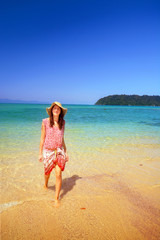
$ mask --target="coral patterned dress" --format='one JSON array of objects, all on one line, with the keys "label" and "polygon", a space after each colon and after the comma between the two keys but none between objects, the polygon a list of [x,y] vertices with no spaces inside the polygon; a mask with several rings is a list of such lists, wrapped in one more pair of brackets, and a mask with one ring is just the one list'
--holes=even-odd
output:
[{"label": "coral patterned dress", "polygon": [[46,133],[43,151],[43,158],[45,175],[51,174],[50,173],[56,165],[57,163],[59,167],[60,167],[62,171],[64,170],[66,161],[67,161],[62,143],[63,143],[64,129],[65,123],[65,119],[61,130],[60,128],[56,127],[53,125],[53,127],[50,127],[49,117],[45,119],[43,119],[43,123],[45,127],[45,131]]}]

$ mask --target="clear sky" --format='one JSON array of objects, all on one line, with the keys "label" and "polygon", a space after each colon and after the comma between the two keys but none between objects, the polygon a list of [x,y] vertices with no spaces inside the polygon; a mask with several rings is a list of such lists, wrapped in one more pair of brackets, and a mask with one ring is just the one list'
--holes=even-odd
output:
[{"label": "clear sky", "polygon": [[108,1],[96,0],[32,0],[6,1],[0,5],[0,46],[1,50],[0,57],[0,77],[1,81],[0,94],[0,98],[41,101],[48,102],[59,101],[63,103],[84,104],[94,104],[99,98],[115,94],[160,95],[160,1],[152,0],[112,0]]}]

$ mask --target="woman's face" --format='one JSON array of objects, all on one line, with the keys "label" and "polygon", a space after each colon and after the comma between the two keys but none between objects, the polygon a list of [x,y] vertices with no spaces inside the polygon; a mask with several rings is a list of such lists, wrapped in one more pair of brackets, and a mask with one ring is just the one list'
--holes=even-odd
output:
[{"label": "woman's face", "polygon": [[61,112],[61,108],[59,106],[55,105],[54,106],[52,110],[53,116],[58,117],[59,116]]}]

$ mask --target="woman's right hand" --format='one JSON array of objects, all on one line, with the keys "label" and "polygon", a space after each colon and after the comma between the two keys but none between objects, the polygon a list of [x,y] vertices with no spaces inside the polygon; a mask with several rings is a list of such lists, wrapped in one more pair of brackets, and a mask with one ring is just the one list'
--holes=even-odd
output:
[{"label": "woman's right hand", "polygon": [[43,154],[39,154],[39,162],[42,162],[43,160]]}]

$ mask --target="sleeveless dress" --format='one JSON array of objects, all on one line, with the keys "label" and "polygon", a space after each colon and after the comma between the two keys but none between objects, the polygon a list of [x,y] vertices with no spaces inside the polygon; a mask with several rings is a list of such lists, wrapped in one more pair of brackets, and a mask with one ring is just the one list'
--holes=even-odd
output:
[{"label": "sleeveless dress", "polygon": [[65,119],[61,130],[53,125],[53,127],[50,127],[50,123],[48,118],[47,118],[42,121],[45,127],[45,131],[46,133],[44,145],[43,150],[43,159],[45,175],[46,175],[50,174],[53,169],[56,165],[56,164],[60,167],[62,171],[64,171],[66,160],[66,158],[64,150],[62,143],[63,143],[64,129],[65,123]]}]

